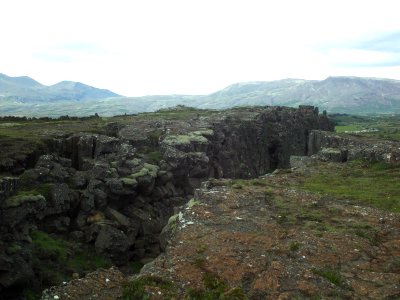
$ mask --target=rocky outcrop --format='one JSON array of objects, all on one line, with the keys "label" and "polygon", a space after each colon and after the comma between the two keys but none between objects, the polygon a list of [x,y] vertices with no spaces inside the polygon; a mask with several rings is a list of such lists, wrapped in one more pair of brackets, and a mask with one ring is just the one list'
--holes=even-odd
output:
[{"label": "rocky outcrop", "polygon": [[[91,245],[99,255],[106,257],[118,266],[125,265],[130,261],[157,257],[160,253],[160,234],[176,207],[180,206],[193,196],[194,191],[206,178],[247,178],[259,176],[275,169],[289,166],[290,155],[306,155],[310,130],[318,129],[332,130],[327,116],[318,114],[318,110],[308,106],[297,109],[281,107],[271,107],[228,110],[184,122],[180,120],[145,120],[128,125],[113,123],[105,128],[109,135],[82,133],[59,137],[47,143],[52,152],[39,157],[35,167],[26,171],[17,179],[2,179],[0,196],[2,200],[0,227],[1,233],[11,238],[2,240],[0,258],[8,261],[1,264],[0,289],[9,289],[32,277],[31,231],[36,228],[58,236]],[[24,250],[16,255],[7,254],[7,249],[13,244]]]},{"label": "rocky outcrop", "polygon": [[308,155],[312,155],[317,154],[320,158],[331,161],[344,162],[350,160],[363,159],[369,161],[374,161],[383,162],[391,164],[400,164],[400,144],[399,142],[368,139],[356,136],[342,135],[336,133],[317,130],[310,132],[308,144]]}]

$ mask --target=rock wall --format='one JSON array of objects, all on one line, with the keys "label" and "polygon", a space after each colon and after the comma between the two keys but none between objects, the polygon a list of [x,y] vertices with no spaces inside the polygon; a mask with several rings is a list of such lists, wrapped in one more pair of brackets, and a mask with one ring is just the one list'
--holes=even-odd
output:
[{"label": "rock wall", "polygon": [[383,162],[391,164],[400,164],[400,143],[392,141],[380,141],[372,139],[369,139],[358,136],[341,135],[336,133],[316,130],[310,132],[308,144],[308,155],[318,154],[319,156],[328,160],[340,161],[344,161],[360,159],[364,159],[370,161],[374,161]]},{"label": "rock wall", "polygon": [[[331,130],[332,126],[325,115],[320,115],[314,107],[305,106],[298,109],[279,107],[232,109],[187,122],[170,120],[144,121],[139,124],[126,125],[113,123],[106,127],[112,136],[87,133],[76,134],[47,141],[49,153],[40,157],[33,169],[26,170],[19,178],[17,191],[13,180],[5,179],[1,180],[0,231],[2,238],[0,245],[0,292],[12,289],[17,290],[33,279],[31,233],[35,229],[62,236],[79,243],[92,245],[98,254],[108,257],[117,266],[126,265],[129,261],[158,256],[161,250],[159,236],[175,209],[193,196],[193,192],[206,178],[248,178],[258,176],[274,169],[288,167],[290,155],[305,155],[308,150],[309,131],[316,129]],[[156,153],[158,160],[150,159]]]}]

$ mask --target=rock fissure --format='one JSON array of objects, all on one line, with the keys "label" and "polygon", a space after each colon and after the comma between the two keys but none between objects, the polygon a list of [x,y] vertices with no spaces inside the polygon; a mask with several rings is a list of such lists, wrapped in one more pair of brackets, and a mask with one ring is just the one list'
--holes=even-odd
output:
[{"label": "rock fissure", "polygon": [[[279,168],[289,167],[290,155],[305,155],[310,148],[308,133],[314,130],[332,130],[332,126],[325,115],[319,115],[316,109],[304,106],[297,109],[277,107],[234,109],[195,118],[189,126],[186,121],[144,118],[127,124],[110,123],[103,132],[109,134],[76,133],[52,141],[49,153],[40,157],[33,169],[27,169],[17,178],[1,178],[1,210],[0,229],[3,237],[0,246],[0,283],[1,293],[9,295],[18,294],[21,286],[40,285],[38,278],[43,270],[38,270],[33,250],[44,246],[31,237],[34,231],[44,232],[54,238],[59,237],[76,245],[90,245],[97,254],[107,258],[114,264],[123,268],[130,262],[155,258],[161,253],[160,234],[177,207],[181,206],[193,197],[195,189],[208,178],[255,178]],[[60,256],[64,251],[61,246],[56,252],[48,249],[42,249],[46,255]]]}]

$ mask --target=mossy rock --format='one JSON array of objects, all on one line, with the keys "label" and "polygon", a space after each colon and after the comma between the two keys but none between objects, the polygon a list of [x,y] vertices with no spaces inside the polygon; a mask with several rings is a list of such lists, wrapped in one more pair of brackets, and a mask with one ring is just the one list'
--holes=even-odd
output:
[{"label": "mossy rock", "polygon": [[199,132],[192,132],[187,135],[172,135],[168,136],[164,139],[164,143],[170,146],[183,145],[188,145],[192,143],[197,143],[204,144],[208,142],[207,138],[203,136],[201,131],[197,131]]},{"label": "mossy rock", "polygon": [[194,198],[193,198],[187,203],[186,207],[187,205],[187,209],[188,207],[189,209],[195,206],[200,204],[201,202],[198,200]]},{"label": "mossy rock", "polygon": [[6,199],[5,203],[5,207],[8,208],[13,207],[17,207],[25,203],[31,202],[44,201],[45,201],[45,197],[39,194],[39,195],[30,194],[32,195],[26,195],[22,194],[24,195],[17,195]]},{"label": "mossy rock", "polygon": [[146,163],[142,166],[144,167],[139,171],[128,176],[128,178],[132,179],[136,179],[136,180],[141,177],[148,176],[153,177],[151,178],[156,178],[158,174],[159,168],[158,166]]},{"label": "mossy rock", "polygon": [[125,177],[121,179],[121,180],[125,186],[132,187],[138,186],[137,185],[138,183],[136,179],[135,178]]}]

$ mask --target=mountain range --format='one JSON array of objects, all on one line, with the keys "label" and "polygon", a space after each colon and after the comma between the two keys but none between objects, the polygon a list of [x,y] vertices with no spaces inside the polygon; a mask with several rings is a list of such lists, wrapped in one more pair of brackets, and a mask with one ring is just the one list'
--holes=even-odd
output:
[{"label": "mountain range", "polygon": [[51,116],[69,115],[84,116],[96,113],[105,116],[153,111],[182,104],[200,108],[223,109],[238,106],[265,105],[279,105],[286,106],[311,105],[318,106],[320,110],[326,110],[330,112],[361,114],[372,113],[400,113],[400,81],[389,79],[354,77],[329,77],[324,80],[287,79],[265,82],[261,81],[237,83],[209,95],[163,95],[136,97],[122,97],[108,90],[95,88],[78,82],[64,81],[51,86],[45,86],[28,77],[10,77],[0,74],[0,115]]},{"label": "mountain range", "polygon": [[0,73],[0,99],[11,99],[25,103],[44,102],[73,101],[95,100],[119,96],[121,96],[108,90],[95,88],[78,82],[68,81],[63,81],[50,86],[43,85],[31,78],[26,76],[16,77],[10,77]]}]

